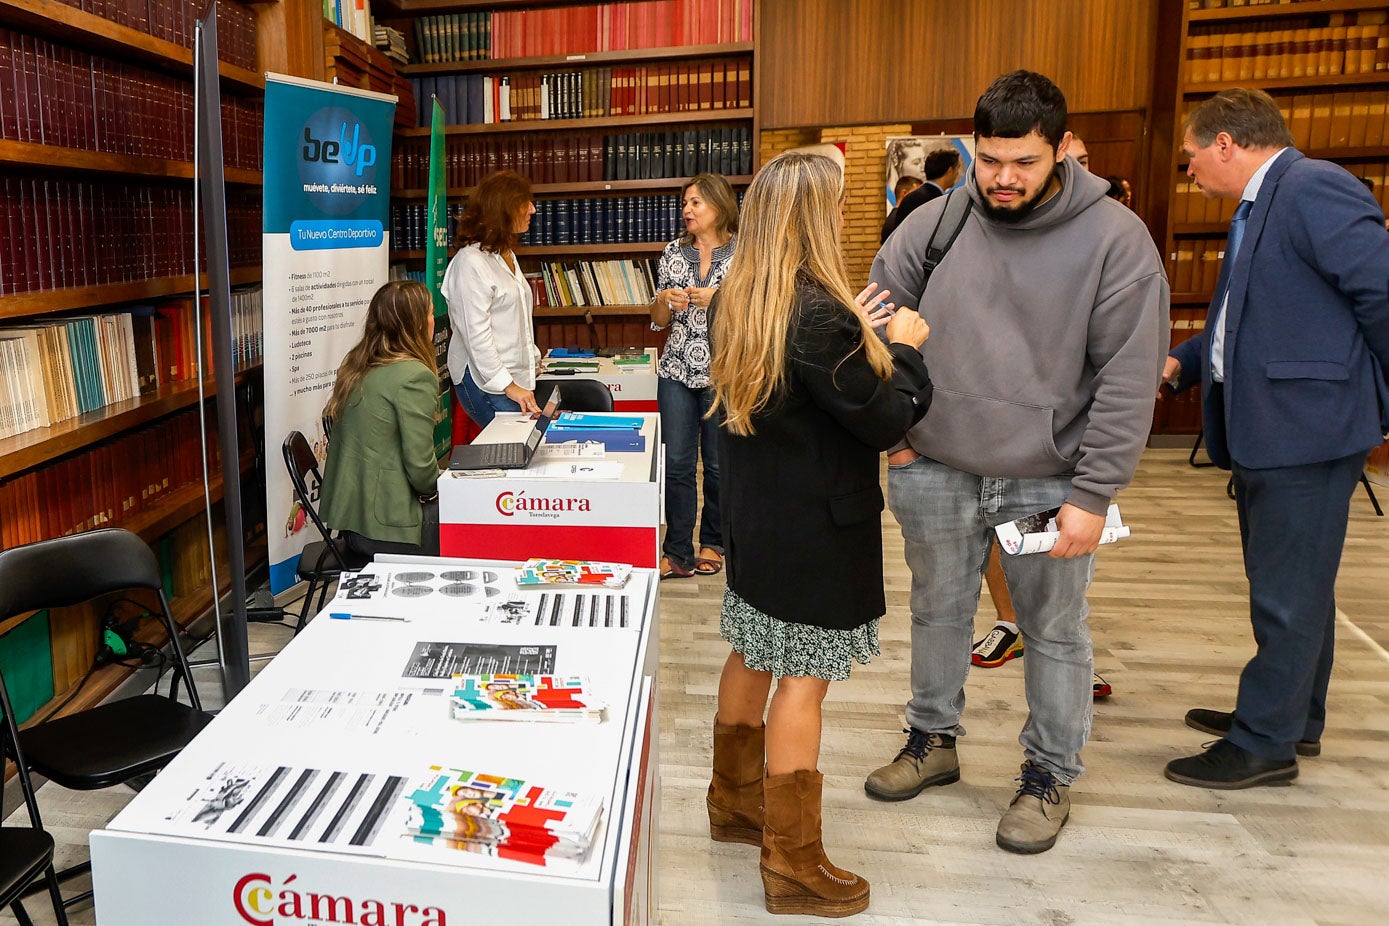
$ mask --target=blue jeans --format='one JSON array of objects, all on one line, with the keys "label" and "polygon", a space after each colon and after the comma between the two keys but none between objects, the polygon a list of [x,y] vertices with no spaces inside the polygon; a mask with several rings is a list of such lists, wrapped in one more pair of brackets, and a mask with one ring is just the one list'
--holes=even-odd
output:
[{"label": "blue jeans", "polygon": [[[888,504],[901,526],[912,583],[910,603],[912,614],[912,697],[906,708],[907,723],[923,732],[963,735],[960,721],[965,702],[964,686],[969,672],[974,620],[995,525],[1062,505],[1072,488],[1070,475],[1022,479],[979,477],[923,457],[909,464],[889,468]],[[1003,556],[1003,565],[1025,647],[1025,691],[1030,714],[1019,737],[1026,758],[1048,769],[1061,784],[1071,784],[1084,770],[1080,755],[1091,726],[1093,659],[1085,593],[1093,574],[1094,555],[1059,560],[1041,553]]]},{"label": "blue jeans", "polygon": [[713,388],[692,389],[676,381],[661,377],[658,381],[658,403],[665,454],[665,495],[666,531],[662,552],[673,563],[692,570],[696,553],[691,539],[694,534],[697,502],[696,483],[697,461],[703,461],[703,506],[699,527],[699,545],[723,553],[719,500],[719,472],[716,448],[719,420],[704,417],[712,406]]},{"label": "blue jeans", "polygon": [[486,392],[479,387],[471,376],[470,370],[465,368],[462,381],[454,384],[455,392],[464,411],[481,429],[491,423],[497,412],[517,412],[521,410],[520,405],[505,395]]},{"label": "blue jeans", "polygon": [[1258,651],[1242,671],[1229,741],[1259,756],[1272,759],[1293,759],[1295,740],[1320,741],[1325,723],[1327,689],[1334,661],[1335,583],[1346,534],[1350,499],[1363,470],[1364,452],[1328,462],[1268,469],[1248,469],[1234,461],[1233,473],[1246,575],[1249,581],[1251,620]]}]

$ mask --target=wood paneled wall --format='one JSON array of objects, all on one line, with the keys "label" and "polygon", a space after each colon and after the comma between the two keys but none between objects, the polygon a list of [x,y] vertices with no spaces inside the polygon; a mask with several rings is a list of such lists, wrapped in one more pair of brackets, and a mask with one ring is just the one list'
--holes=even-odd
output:
[{"label": "wood paneled wall", "polygon": [[758,51],[760,82],[757,92],[758,116],[762,130],[796,126],[876,124],[971,116],[979,95],[997,75],[1022,67],[1048,74],[1064,91],[1073,112],[1137,110],[1147,108],[1158,0],[762,0]]}]

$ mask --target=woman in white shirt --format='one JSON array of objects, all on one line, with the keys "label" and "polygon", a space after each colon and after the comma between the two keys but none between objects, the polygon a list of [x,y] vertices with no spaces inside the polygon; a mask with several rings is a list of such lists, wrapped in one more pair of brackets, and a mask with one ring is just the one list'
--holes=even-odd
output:
[{"label": "woman in white shirt", "polygon": [[455,254],[446,271],[441,289],[448,305],[452,334],[447,360],[461,406],[480,428],[489,424],[498,411],[540,412],[534,396],[536,372],[540,354],[534,342],[532,293],[513,252],[519,237],[528,230],[535,209],[529,181],[513,171],[499,171],[484,178],[470,198],[459,224]]}]

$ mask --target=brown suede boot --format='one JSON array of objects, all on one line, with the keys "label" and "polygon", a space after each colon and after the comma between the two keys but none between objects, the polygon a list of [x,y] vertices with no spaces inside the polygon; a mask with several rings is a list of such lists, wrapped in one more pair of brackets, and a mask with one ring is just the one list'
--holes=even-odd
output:
[{"label": "brown suede boot", "polygon": [[716,721],[714,728],[713,753],[713,775],[706,801],[710,824],[711,839],[722,842],[731,842],[760,846],[763,841],[763,791],[765,727],[721,724]]},{"label": "brown suede boot", "polygon": [[765,825],[760,869],[764,887],[766,909],[771,913],[842,917],[862,912],[869,904],[869,883],[861,877],[836,867],[826,858],[821,841],[821,804],[823,777],[818,771],[799,770],[789,775],[768,776],[765,780]]}]

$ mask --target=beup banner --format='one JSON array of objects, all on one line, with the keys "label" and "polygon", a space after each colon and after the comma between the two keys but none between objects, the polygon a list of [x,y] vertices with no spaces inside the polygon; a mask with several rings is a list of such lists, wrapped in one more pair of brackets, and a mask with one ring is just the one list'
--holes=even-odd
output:
[{"label": "beup banner", "polygon": [[321,464],[328,447],[321,418],[343,355],[360,339],[366,311],[374,292],[388,279],[389,168],[396,97],[282,75],[267,74],[264,107],[264,352],[267,519],[272,592],[279,592],[295,584],[299,551],[318,536],[297,503],[279,448],[293,429],[305,434]]},{"label": "beup banner", "polygon": [[450,455],[452,444],[451,406],[453,393],[451,375],[447,365],[451,328],[446,300],[440,292],[448,261],[447,218],[447,190],[445,172],[445,113],[436,96],[431,101],[431,123],[428,204],[429,235],[427,240],[425,282],[432,295],[435,321],[434,342],[440,394],[436,415],[435,440],[436,457],[441,461]]}]

